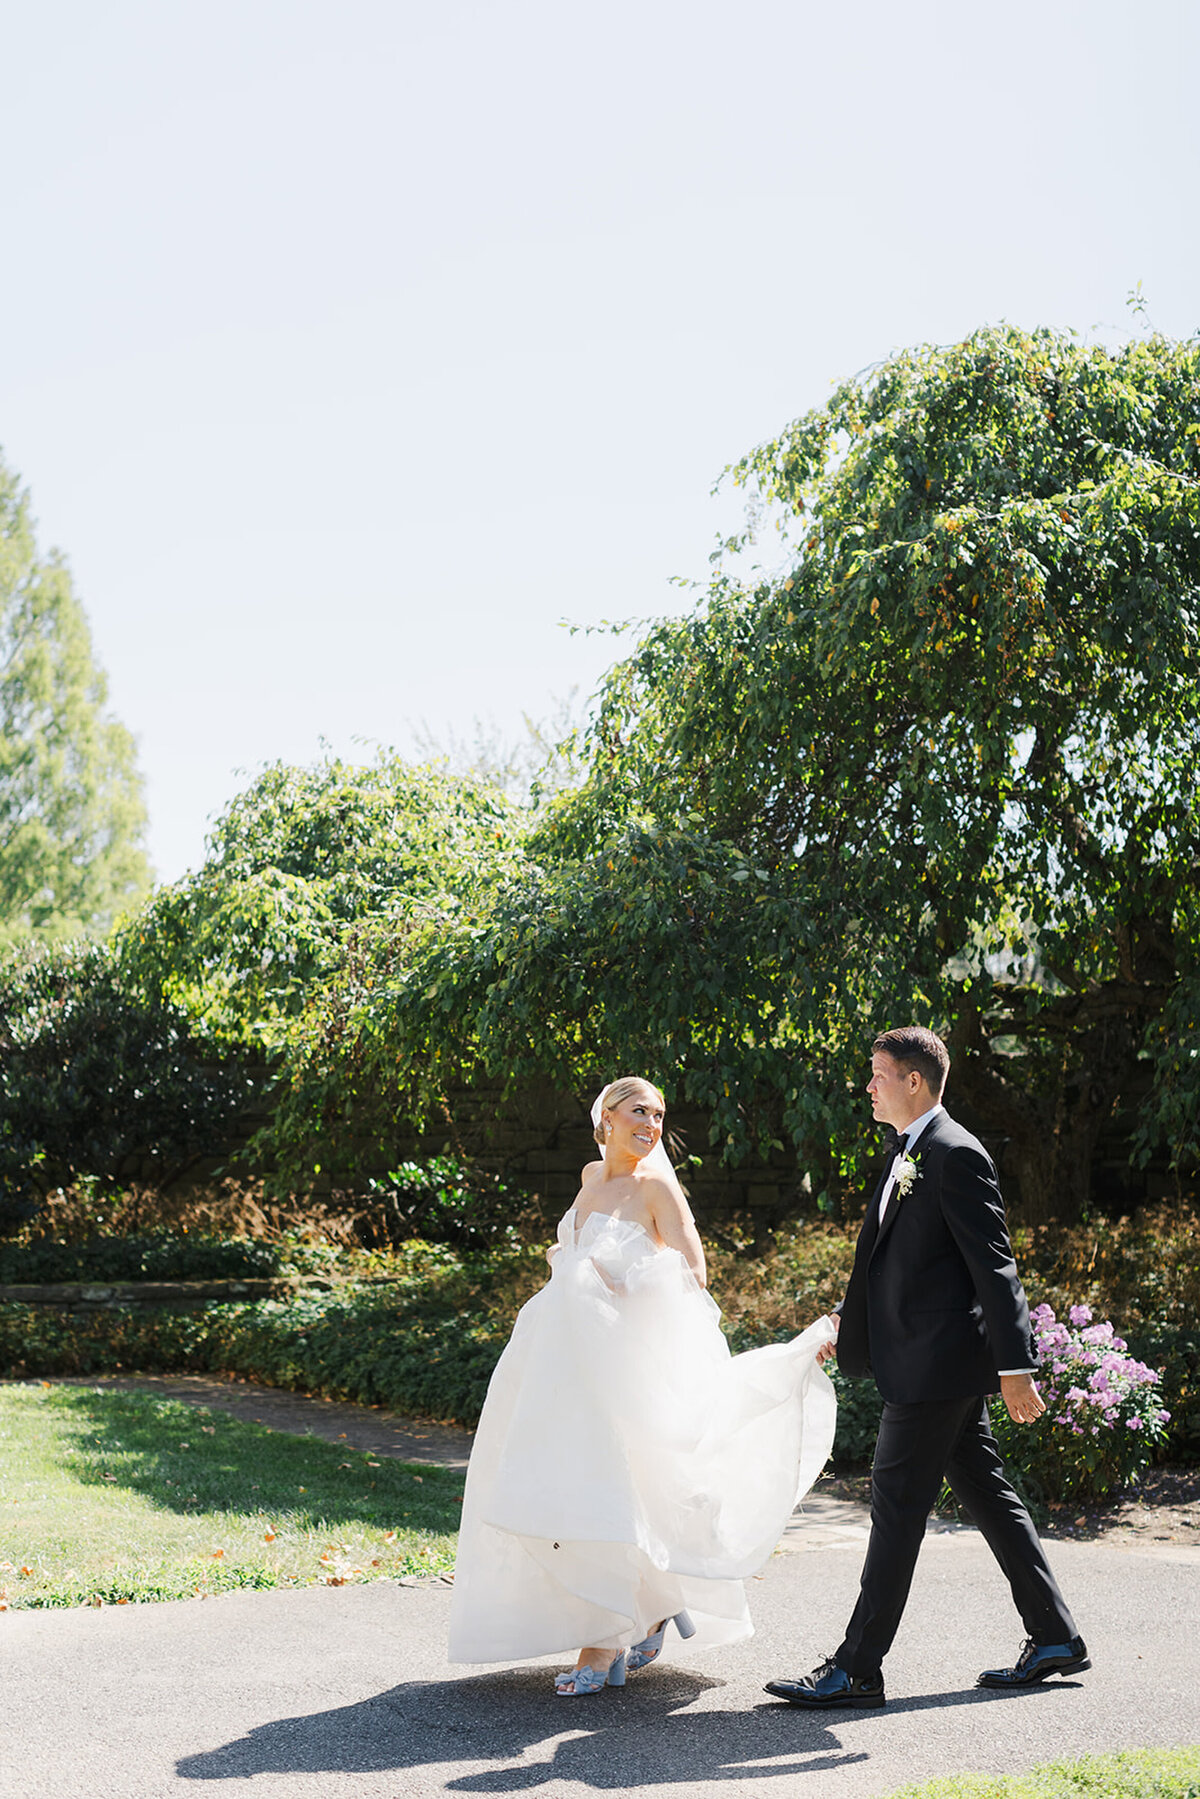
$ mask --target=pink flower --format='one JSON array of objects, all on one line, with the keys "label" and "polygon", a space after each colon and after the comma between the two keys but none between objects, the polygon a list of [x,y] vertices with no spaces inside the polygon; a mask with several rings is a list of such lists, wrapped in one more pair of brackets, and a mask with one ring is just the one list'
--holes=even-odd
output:
[{"label": "pink flower", "polygon": [[1142,1420],[1136,1415],[1126,1420],[1127,1428],[1132,1431],[1137,1431],[1142,1429]]},{"label": "pink flower", "polygon": [[1084,1326],[1090,1324],[1093,1314],[1088,1306],[1071,1306],[1069,1313],[1070,1324],[1075,1327]]}]

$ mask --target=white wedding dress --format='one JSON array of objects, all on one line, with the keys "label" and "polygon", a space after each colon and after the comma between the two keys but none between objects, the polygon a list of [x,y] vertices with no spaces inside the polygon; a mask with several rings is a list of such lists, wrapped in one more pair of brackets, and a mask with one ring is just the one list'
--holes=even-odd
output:
[{"label": "white wedding dress", "polygon": [[719,1310],[676,1251],[658,1247],[640,1225],[593,1211],[576,1232],[574,1207],[560,1222],[550,1281],[522,1309],[491,1381],[470,1460],[451,1609],[449,1657],[454,1662],[510,1661],[575,1650],[584,1645],[617,1649],[644,1638],[662,1618],[687,1610],[697,1628],[692,1647],[731,1642],[752,1633],[743,1581],[770,1558],[794,1506],[819,1473],[832,1447],[836,1410],[833,1387],[815,1357],[835,1331],[825,1318],[791,1341],[732,1356],[719,1327]]}]

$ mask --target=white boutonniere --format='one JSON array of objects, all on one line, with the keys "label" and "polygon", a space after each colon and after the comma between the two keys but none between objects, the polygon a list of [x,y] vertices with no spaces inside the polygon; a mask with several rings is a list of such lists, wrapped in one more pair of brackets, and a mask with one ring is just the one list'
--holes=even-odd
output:
[{"label": "white boutonniere", "polygon": [[905,1155],[895,1164],[893,1172],[896,1185],[895,1196],[898,1199],[906,1198],[911,1192],[919,1173],[919,1158]]}]

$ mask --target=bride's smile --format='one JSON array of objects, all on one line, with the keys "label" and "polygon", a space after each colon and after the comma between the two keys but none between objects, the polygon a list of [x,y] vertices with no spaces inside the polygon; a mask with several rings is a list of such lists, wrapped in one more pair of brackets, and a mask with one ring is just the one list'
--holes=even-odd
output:
[{"label": "bride's smile", "polygon": [[610,1172],[625,1171],[645,1158],[661,1140],[665,1115],[664,1109],[650,1088],[644,1086],[604,1109],[603,1118],[605,1160]]}]

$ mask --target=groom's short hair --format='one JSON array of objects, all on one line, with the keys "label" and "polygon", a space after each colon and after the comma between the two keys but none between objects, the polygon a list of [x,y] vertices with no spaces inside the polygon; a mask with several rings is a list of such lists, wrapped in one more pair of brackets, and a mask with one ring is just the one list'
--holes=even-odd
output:
[{"label": "groom's short hair", "polygon": [[950,1056],[945,1043],[932,1031],[924,1027],[914,1025],[887,1030],[876,1038],[872,1047],[874,1053],[885,1053],[906,1071],[915,1070],[922,1076],[934,1097],[939,1099],[945,1087],[950,1065]]}]

